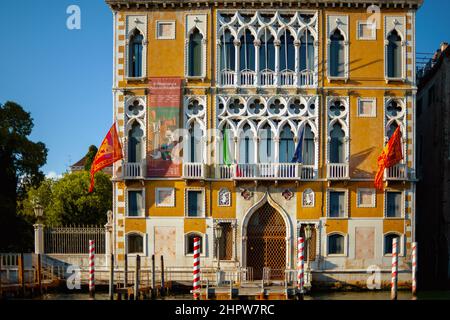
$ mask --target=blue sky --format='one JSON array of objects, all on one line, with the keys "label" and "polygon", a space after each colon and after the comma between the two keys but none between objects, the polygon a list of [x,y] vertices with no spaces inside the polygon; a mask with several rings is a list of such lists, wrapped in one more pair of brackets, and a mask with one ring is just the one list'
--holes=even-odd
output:
[{"label": "blue sky", "polygon": [[[43,169],[46,174],[60,174],[66,171],[69,164],[76,162],[86,153],[89,145],[94,144],[98,146],[111,125],[112,117],[112,42],[113,38],[112,14],[103,0],[18,0],[10,1],[0,0],[0,104],[10,100],[18,103],[31,112],[34,119],[35,127],[31,138],[36,141],[43,141],[49,149],[48,163]],[[417,17],[417,51],[430,53],[435,51],[442,41],[450,41],[450,23],[447,16],[450,11],[450,0],[426,0]],[[81,8],[81,30],[70,30],[66,29],[67,7],[74,4]]]}]

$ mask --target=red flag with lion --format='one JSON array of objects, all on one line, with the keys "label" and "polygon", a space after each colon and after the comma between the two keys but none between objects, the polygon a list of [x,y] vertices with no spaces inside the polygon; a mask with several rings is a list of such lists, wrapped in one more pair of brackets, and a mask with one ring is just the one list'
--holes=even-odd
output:
[{"label": "red flag with lion", "polygon": [[91,182],[89,192],[90,194],[94,189],[95,180],[94,179],[95,173],[111,165],[117,161],[123,159],[123,155],[122,148],[116,128],[115,122],[104,139],[93,161],[90,172],[91,176]]}]

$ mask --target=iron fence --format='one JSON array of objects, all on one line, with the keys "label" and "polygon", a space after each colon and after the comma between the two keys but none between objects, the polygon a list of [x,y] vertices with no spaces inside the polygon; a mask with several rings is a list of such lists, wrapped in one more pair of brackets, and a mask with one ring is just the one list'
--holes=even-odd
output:
[{"label": "iron fence", "polygon": [[95,249],[97,254],[105,254],[105,227],[85,226],[83,227],[62,227],[46,228],[45,231],[44,249],[47,254],[89,254],[89,240],[95,240]]}]

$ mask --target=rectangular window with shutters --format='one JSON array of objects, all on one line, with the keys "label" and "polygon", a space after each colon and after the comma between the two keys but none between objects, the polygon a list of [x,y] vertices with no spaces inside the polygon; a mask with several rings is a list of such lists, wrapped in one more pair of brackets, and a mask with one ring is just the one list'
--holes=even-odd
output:
[{"label": "rectangular window with shutters", "polygon": [[329,204],[328,213],[328,217],[333,218],[345,218],[347,214],[346,205],[346,192],[344,191],[329,191],[328,196]]},{"label": "rectangular window with shutters", "polygon": [[185,209],[185,213],[187,217],[204,217],[205,213],[205,204],[204,191],[202,190],[187,190],[186,199]]},{"label": "rectangular window with shutters", "polygon": [[403,199],[402,192],[397,192],[390,191],[386,192],[386,217],[389,218],[401,218],[403,209],[402,200]]},{"label": "rectangular window with shutters", "polygon": [[143,217],[144,215],[144,192],[141,190],[130,190],[128,191],[128,195],[127,216],[130,217]]}]

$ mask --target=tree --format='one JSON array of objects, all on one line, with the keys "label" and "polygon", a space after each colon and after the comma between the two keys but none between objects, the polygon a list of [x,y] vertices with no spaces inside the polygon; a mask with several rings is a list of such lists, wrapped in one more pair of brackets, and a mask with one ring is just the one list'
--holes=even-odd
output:
[{"label": "tree", "polygon": [[13,102],[7,102],[3,105],[0,105],[0,251],[24,251],[32,245],[28,242],[32,228],[23,218],[17,215],[17,199],[24,195],[27,188],[31,186],[36,186],[43,180],[44,176],[40,169],[46,162],[48,152],[45,146],[42,142],[32,142],[28,138],[32,131],[33,123],[30,113],[26,112],[21,106]]},{"label": "tree", "polygon": [[55,183],[52,192],[52,200],[49,212],[49,222],[56,224],[87,224],[104,225],[106,222],[106,212],[112,208],[112,184],[109,176],[99,171],[95,176],[95,189],[92,193],[88,193],[90,182],[90,173],[85,171],[67,174]]},{"label": "tree", "polygon": [[21,203],[21,212],[24,216],[33,217],[35,204],[38,203],[42,205],[44,209],[44,225],[49,226],[78,225],[104,225],[106,222],[106,212],[112,208],[112,185],[109,176],[99,171],[95,176],[95,187],[94,192],[88,193],[90,181],[90,174],[85,171],[80,172],[68,173],[58,180],[45,179],[39,187],[34,187],[29,189],[26,197]]},{"label": "tree", "polygon": [[87,171],[90,171],[92,164],[96,155],[98,151],[98,149],[95,145],[91,145],[89,148],[88,152],[85,157],[86,161],[85,162],[85,168],[83,168]]}]

